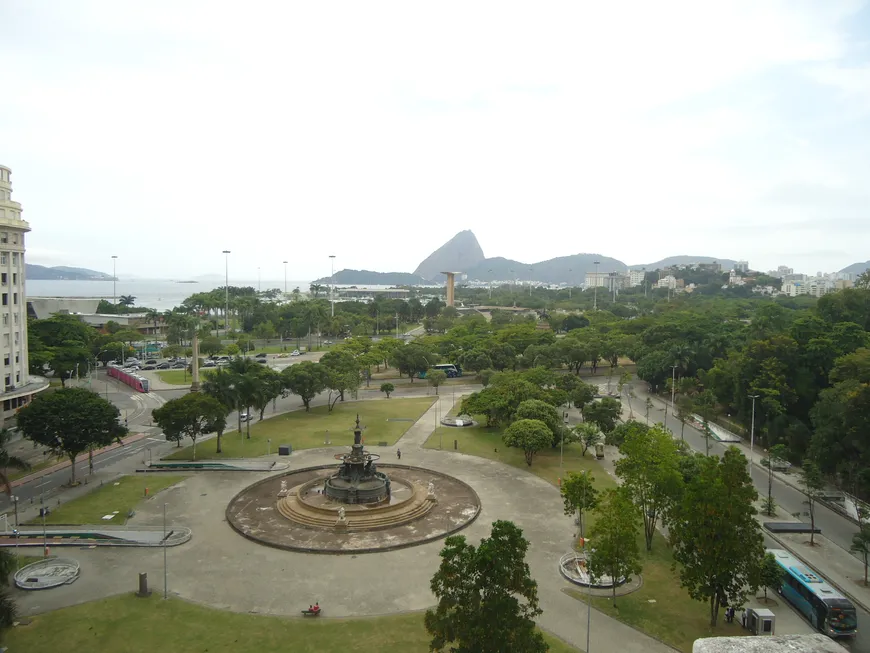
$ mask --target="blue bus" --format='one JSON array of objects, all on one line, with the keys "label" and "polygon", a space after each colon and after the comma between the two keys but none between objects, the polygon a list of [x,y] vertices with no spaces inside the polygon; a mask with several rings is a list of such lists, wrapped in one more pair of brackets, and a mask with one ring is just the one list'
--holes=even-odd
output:
[{"label": "blue bus", "polygon": [[855,607],[850,601],[821,577],[816,572],[786,550],[780,549],[768,549],[775,557],[777,562],[784,571],[783,584],[776,590],[807,618],[813,627],[831,637],[839,637],[854,636],[857,632],[857,616]]}]

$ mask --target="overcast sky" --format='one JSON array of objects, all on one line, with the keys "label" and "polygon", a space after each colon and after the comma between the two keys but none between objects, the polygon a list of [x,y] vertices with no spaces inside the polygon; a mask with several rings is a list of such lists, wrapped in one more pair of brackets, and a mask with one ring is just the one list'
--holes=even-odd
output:
[{"label": "overcast sky", "polygon": [[598,252],[635,265],[678,253],[748,259],[754,269],[786,264],[805,272],[830,271],[870,258],[870,12],[868,1],[840,0],[477,2],[131,2],[0,1],[0,163],[13,169],[14,194],[33,230],[28,242],[29,262],[111,270],[110,255],[118,255],[118,273],[163,277],[223,273],[222,249],[231,249],[231,275],[282,279],[285,259],[291,280],[329,275],[329,254],[336,255],[336,267],[408,272],[458,230],[473,229],[486,254],[530,262],[581,252]]}]

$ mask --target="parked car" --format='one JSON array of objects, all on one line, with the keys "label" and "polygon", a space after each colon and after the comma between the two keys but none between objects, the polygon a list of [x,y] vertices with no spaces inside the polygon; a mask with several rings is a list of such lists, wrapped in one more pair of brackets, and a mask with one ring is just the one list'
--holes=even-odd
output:
[{"label": "parked car", "polygon": [[252,420],[253,416],[250,414],[246,412],[242,413],[241,413],[239,417],[242,422],[246,422]]},{"label": "parked car", "polygon": [[175,362],[177,363],[172,364],[171,369],[187,369],[187,365],[185,363],[181,363]]},{"label": "parked car", "polygon": [[202,367],[207,368],[211,368],[216,367],[216,362],[211,360],[207,360],[203,363]]},{"label": "parked car", "polygon": [[155,359],[149,359],[145,361],[145,365],[155,365],[159,362]]},{"label": "parked car", "polygon": [[288,357],[288,354],[285,352],[278,355],[277,358],[283,359]]},{"label": "parked car", "polygon": [[146,370],[154,370],[156,369],[156,365],[151,364],[147,364],[141,369]]},{"label": "parked car", "polygon": [[163,362],[155,366],[155,369],[159,370],[163,370],[170,369],[172,365],[170,362]]},{"label": "parked car", "polygon": [[291,354],[291,356],[300,356],[301,354],[299,350],[297,349],[298,350],[294,350]]},{"label": "parked car", "polygon": [[224,367],[229,365],[229,361],[225,360],[218,360],[216,364],[217,367]]},{"label": "parked car", "polygon": [[267,358],[267,354],[263,352],[262,352],[255,355],[255,358]]},{"label": "parked car", "polygon": [[229,362],[230,358],[229,356],[225,355],[220,355],[222,356],[218,356],[217,359],[219,361]]},{"label": "parked car", "polygon": [[268,362],[266,358],[255,358],[255,361],[258,363],[263,364],[267,364]]}]

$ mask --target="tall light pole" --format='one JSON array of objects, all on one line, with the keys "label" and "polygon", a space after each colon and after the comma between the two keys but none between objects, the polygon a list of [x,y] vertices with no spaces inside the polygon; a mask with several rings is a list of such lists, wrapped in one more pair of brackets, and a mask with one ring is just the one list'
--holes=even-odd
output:
[{"label": "tall light pole", "polygon": [[223,250],[222,252],[225,256],[225,336],[228,336],[229,326],[229,296],[228,273],[228,255],[231,253],[230,250]]},{"label": "tall light pole", "polygon": [[166,502],[163,505],[163,540],[164,574],[164,599],[168,599],[168,580],[167,557],[167,543],[166,520]]},{"label": "tall light pole", "polygon": [[594,290],[593,307],[593,311],[597,310],[597,290],[599,279],[599,275],[598,268],[599,270],[600,261],[594,261],[595,270],[594,281]]},{"label": "tall light pole", "polygon": [[573,270],[569,268],[569,300],[571,299],[572,291],[572,274]]},{"label": "tall light pole", "polygon": [[328,255],[331,260],[331,276],[330,280],[331,286],[330,294],[331,312],[331,316],[334,317],[334,263],[335,255]]},{"label": "tall light pole", "polygon": [[529,266],[529,295],[531,298],[532,294],[532,277],[533,267]]},{"label": "tall light pole", "polygon": [[493,270],[489,268],[488,273],[490,274],[489,287],[489,298],[491,301],[492,297],[492,276]]},{"label": "tall light pole", "polygon": [[113,304],[116,304],[116,280],[117,282],[116,273],[116,261],[118,257],[116,255],[112,255],[113,269]]},{"label": "tall light pole", "polygon": [[[675,392],[675,371],[678,365],[672,365],[672,386],[671,401],[671,405],[672,415],[674,410]],[[668,406],[666,404],[665,411],[665,425],[667,428],[667,410]]]},{"label": "tall light pole", "polygon": [[286,261],[283,261],[284,269],[284,292],[286,296],[287,294],[287,267],[288,261],[284,260]]},{"label": "tall light pole", "polygon": [[749,467],[750,481],[751,479],[752,461],[754,446],[755,413],[755,403],[759,395],[748,395],[752,400],[752,409],[750,447]]}]

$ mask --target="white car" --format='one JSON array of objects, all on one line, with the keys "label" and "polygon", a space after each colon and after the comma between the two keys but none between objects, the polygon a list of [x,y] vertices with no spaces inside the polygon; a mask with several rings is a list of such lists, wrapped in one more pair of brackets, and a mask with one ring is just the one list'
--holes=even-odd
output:
[{"label": "white car", "polygon": [[241,413],[239,417],[241,422],[245,422],[249,421],[253,419],[252,415],[248,413]]},{"label": "white car", "polygon": [[299,350],[294,350],[291,354],[291,356],[300,356],[301,354]]}]

